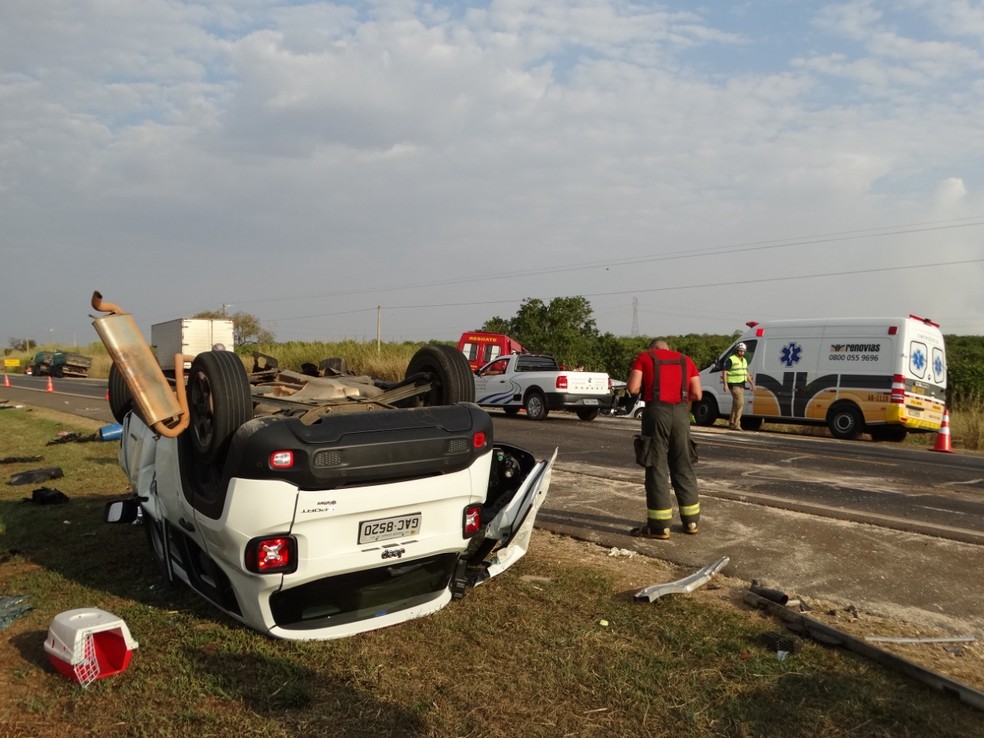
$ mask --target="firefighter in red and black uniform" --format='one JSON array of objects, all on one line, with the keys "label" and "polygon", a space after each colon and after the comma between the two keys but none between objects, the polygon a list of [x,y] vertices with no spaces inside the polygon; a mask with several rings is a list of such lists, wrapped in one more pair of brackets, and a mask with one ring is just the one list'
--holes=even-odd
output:
[{"label": "firefighter in red and black uniform", "polygon": [[690,430],[690,405],[701,398],[702,390],[698,371],[690,356],[669,349],[665,340],[657,339],[652,342],[648,351],[640,353],[632,363],[626,390],[632,394],[641,393],[646,404],[642,416],[642,436],[651,438],[645,471],[645,484],[647,504],[647,522],[629,532],[633,536],[662,539],[669,539],[672,514],[671,484],[676,495],[684,532],[696,535],[699,528],[700,509],[696,476],[691,457]]}]

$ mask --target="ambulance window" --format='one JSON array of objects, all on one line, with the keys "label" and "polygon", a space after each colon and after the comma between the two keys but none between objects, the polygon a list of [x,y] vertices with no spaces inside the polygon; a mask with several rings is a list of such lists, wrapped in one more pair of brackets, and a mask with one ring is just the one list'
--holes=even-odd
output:
[{"label": "ambulance window", "polygon": [[944,385],[946,376],[945,372],[946,370],[944,358],[944,353],[942,349],[935,346],[932,350],[932,365],[934,381],[937,384]]},{"label": "ambulance window", "polygon": [[922,380],[927,374],[930,362],[930,355],[926,344],[919,341],[913,341],[910,343],[909,360],[909,370],[912,376]]},{"label": "ambulance window", "polygon": [[489,353],[487,357],[487,361],[491,361],[498,357],[501,353],[501,347],[498,345],[491,345],[489,348]]},{"label": "ambulance window", "polygon": [[478,345],[473,343],[464,343],[461,349],[468,361],[475,362],[478,356]]}]

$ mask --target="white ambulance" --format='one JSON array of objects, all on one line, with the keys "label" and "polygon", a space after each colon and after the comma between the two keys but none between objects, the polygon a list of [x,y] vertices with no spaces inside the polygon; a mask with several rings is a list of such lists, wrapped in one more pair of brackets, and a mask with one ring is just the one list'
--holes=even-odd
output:
[{"label": "white ambulance", "polygon": [[869,318],[790,320],[746,324],[750,328],[700,374],[704,397],[692,407],[696,422],[706,426],[731,415],[732,397],[722,384],[723,365],[740,341],[746,345],[749,375],[754,379],[755,392],[746,389],[741,428],[755,430],[765,421],[827,426],[835,438],[851,439],[866,431],[875,440],[902,441],[908,431],[935,432],[940,428],[945,411],[946,361],[943,335],[937,323],[912,315],[900,318]]}]

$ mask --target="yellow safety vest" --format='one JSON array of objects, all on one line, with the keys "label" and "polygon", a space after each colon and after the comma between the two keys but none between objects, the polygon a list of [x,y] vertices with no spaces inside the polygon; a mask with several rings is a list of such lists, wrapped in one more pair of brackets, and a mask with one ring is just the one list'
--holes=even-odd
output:
[{"label": "yellow safety vest", "polygon": [[748,363],[746,359],[735,354],[729,358],[732,367],[726,371],[726,381],[728,385],[737,384],[744,384],[747,379],[747,369]]}]

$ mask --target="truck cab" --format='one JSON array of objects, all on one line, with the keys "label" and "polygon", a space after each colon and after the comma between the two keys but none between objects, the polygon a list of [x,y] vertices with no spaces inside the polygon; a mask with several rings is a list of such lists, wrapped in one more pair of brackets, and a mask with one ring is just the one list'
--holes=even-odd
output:
[{"label": "truck cab", "polygon": [[458,343],[458,349],[463,352],[473,372],[479,368],[495,360],[500,356],[507,356],[513,353],[527,353],[527,351],[519,342],[505,334],[477,331],[462,333]]}]

